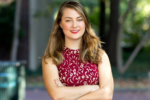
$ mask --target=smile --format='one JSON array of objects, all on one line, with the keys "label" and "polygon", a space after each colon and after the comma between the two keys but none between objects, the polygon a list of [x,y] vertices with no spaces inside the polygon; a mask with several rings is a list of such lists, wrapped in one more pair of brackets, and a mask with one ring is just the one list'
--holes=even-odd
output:
[{"label": "smile", "polygon": [[71,33],[75,34],[79,32],[79,30],[75,30],[77,31],[71,31]]}]

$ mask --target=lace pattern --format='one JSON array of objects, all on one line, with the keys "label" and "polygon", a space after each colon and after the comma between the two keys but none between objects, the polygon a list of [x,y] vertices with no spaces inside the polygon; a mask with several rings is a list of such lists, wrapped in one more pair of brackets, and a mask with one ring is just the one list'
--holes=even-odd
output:
[{"label": "lace pattern", "polygon": [[69,86],[73,86],[90,85],[94,85],[98,84],[99,79],[98,70],[97,64],[92,63],[88,61],[85,63],[80,62],[79,57],[79,49],[76,50],[65,47],[64,46],[64,51],[63,49],[62,53],[64,57],[63,62],[58,66],[57,66],[58,68],[60,81],[64,84],[62,85]]}]

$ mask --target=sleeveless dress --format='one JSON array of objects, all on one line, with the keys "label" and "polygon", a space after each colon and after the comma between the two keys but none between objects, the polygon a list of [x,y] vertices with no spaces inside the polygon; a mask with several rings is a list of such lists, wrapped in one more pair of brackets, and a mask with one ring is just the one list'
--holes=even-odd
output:
[{"label": "sleeveless dress", "polygon": [[79,49],[76,50],[68,48],[69,47],[64,47],[64,48],[62,52],[64,58],[62,63],[58,66],[57,66],[59,74],[60,81],[61,81],[63,85],[68,86],[73,86],[90,85],[97,85],[99,83],[99,79],[98,70],[97,64],[92,63],[88,61],[85,62],[87,63],[82,63],[79,59]]}]

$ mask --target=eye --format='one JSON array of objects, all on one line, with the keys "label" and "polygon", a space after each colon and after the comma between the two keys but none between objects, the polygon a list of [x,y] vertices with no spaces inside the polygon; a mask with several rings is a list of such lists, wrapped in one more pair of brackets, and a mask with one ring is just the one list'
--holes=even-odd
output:
[{"label": "eye", "polygon": [[82,19],[78,19],[78,21],[84,21]]},{"label": "eye", "polygon": [[66,20],[66,22],[70,22],[72,20]]}]

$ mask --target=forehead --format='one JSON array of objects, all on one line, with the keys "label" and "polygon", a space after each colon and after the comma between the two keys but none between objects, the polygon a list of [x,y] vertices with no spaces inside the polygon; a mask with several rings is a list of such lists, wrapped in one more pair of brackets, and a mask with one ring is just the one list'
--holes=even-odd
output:
[{"label": "forehead", "polygon": [[76,18],[82,16],[75,10],[70,8],[66,8],[63,10],[63,14],[62,18],[71,17],[72,18]]}]

